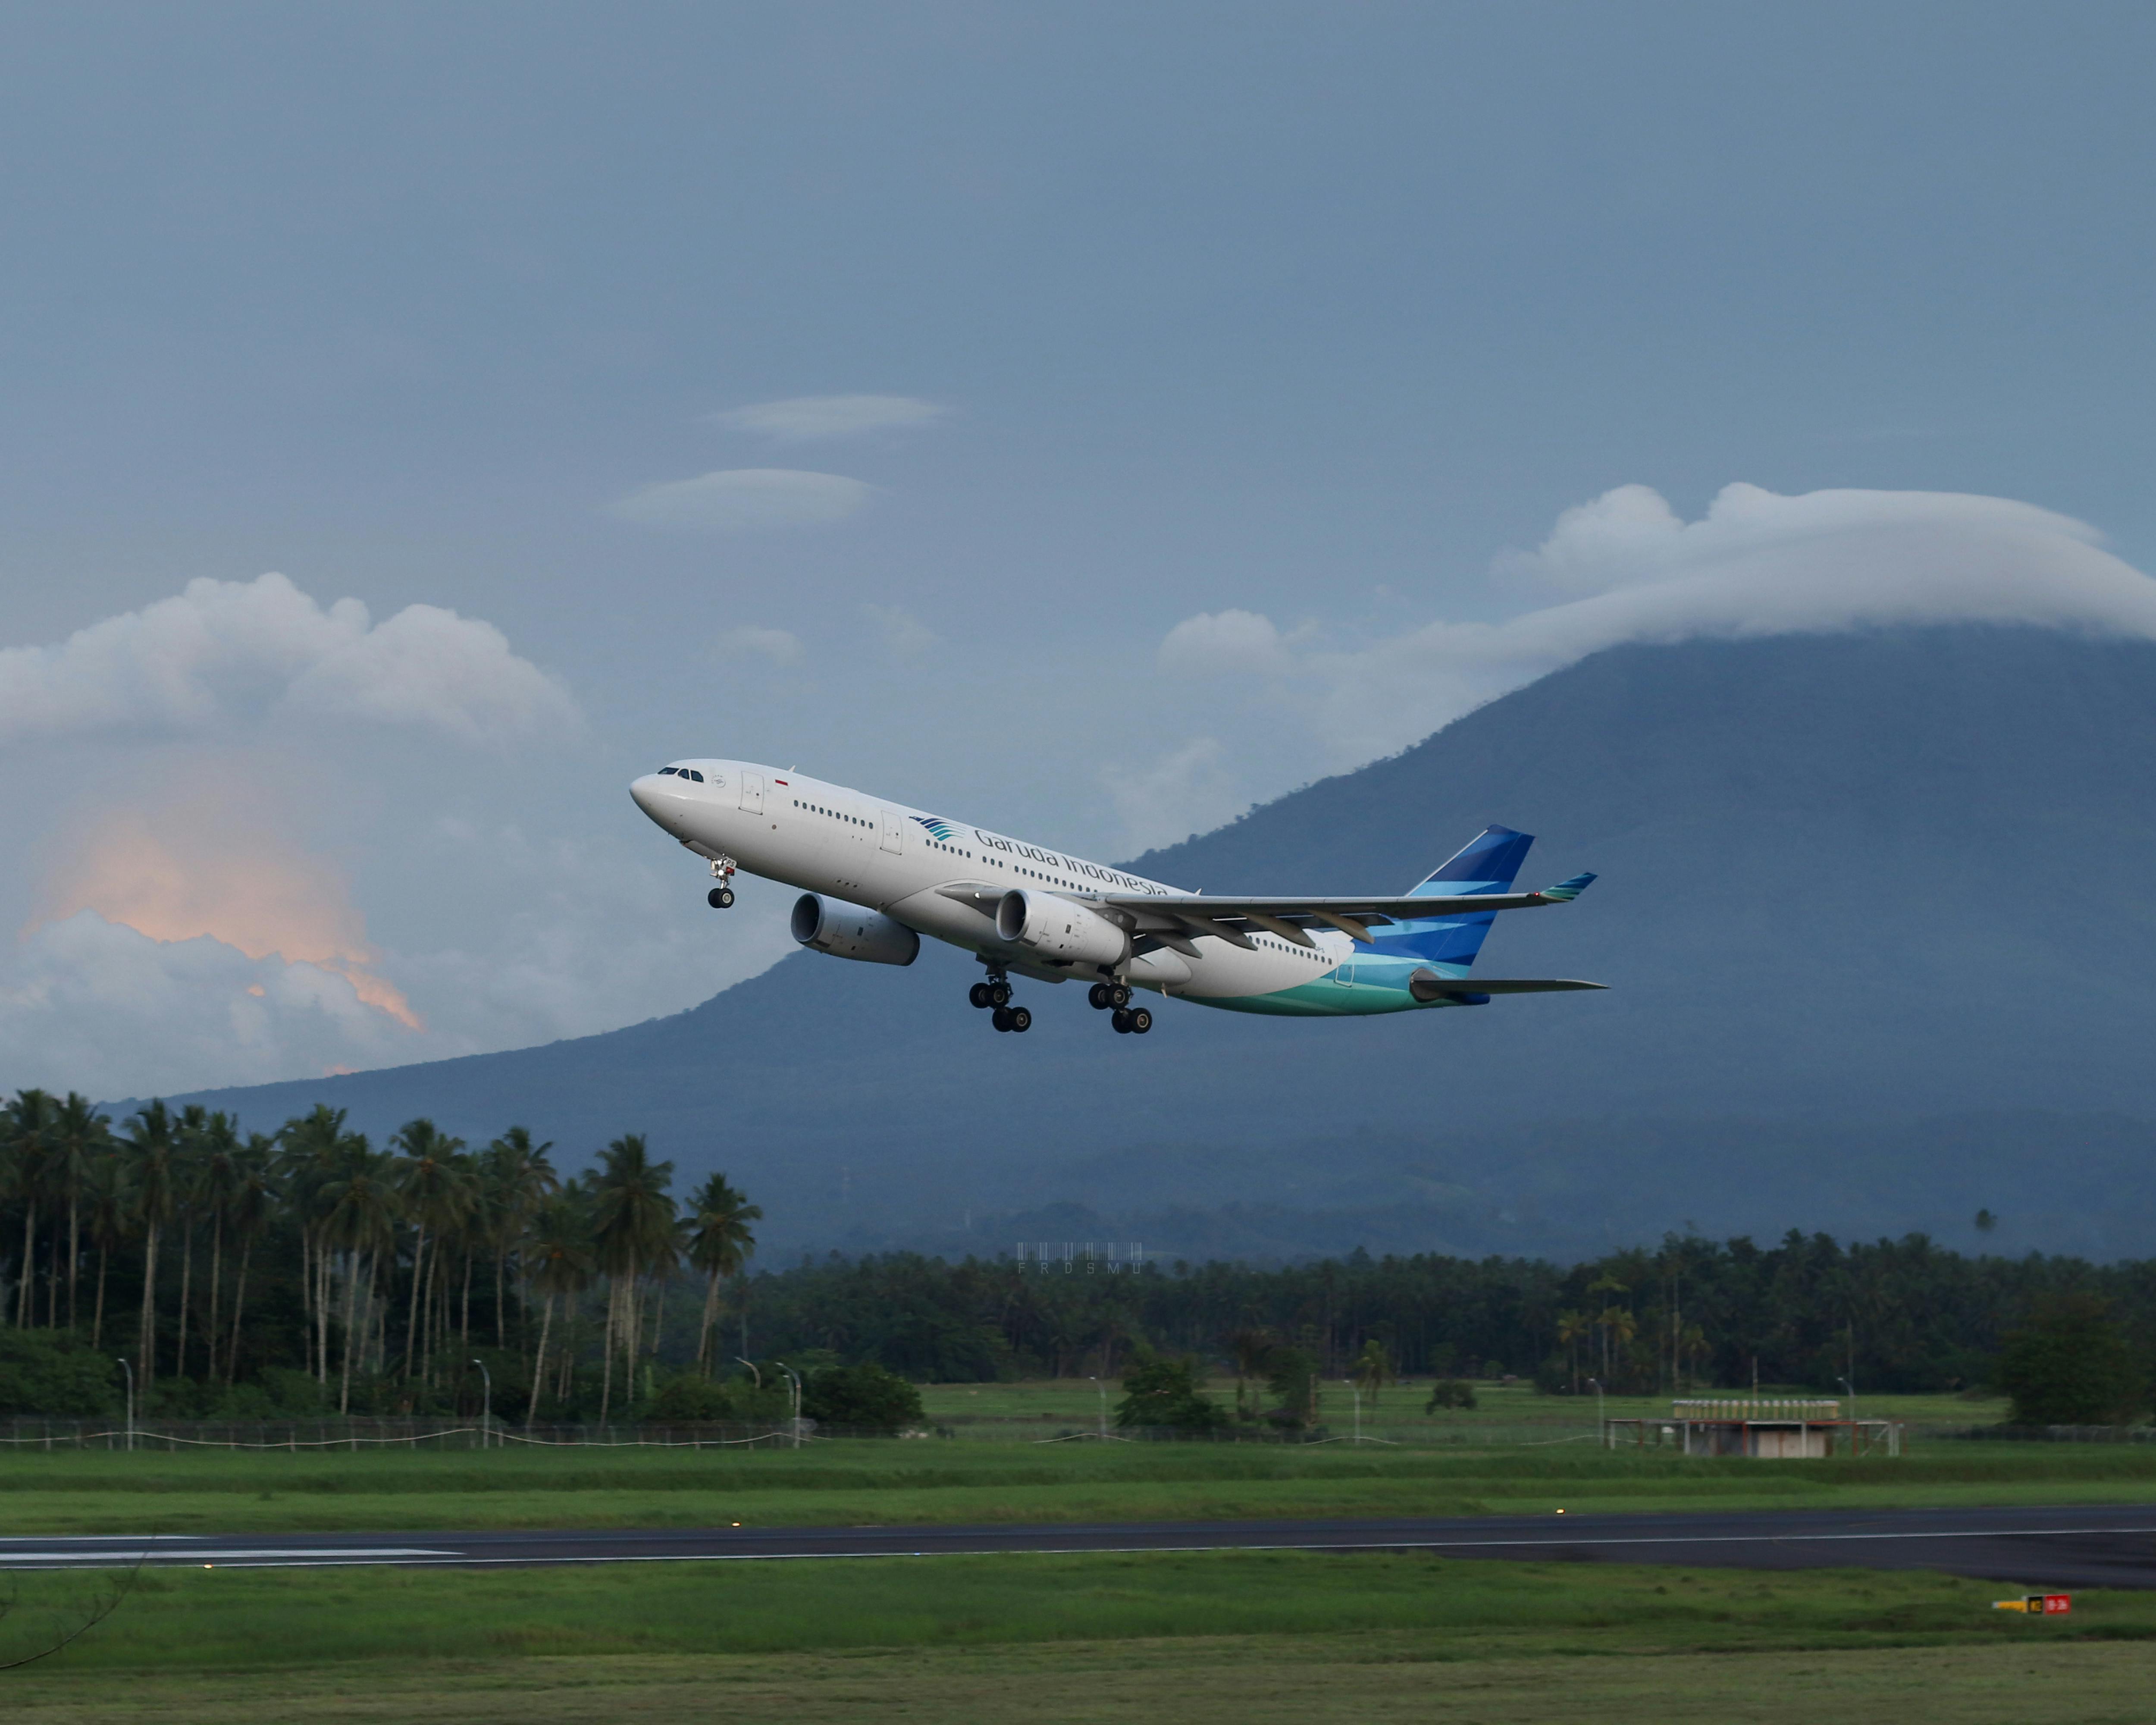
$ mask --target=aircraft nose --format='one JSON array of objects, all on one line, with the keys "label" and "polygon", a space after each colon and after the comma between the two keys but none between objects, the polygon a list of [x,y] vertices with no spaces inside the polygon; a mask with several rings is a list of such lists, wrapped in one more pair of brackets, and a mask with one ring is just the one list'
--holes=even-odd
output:
[{"label": "aircraft nose", "polygon": [[666,793],[666,781],[657,773],[644,775],[632,781],[629,793],[639,808],[649,817],[663,824],[663,814],[670,799]]}]

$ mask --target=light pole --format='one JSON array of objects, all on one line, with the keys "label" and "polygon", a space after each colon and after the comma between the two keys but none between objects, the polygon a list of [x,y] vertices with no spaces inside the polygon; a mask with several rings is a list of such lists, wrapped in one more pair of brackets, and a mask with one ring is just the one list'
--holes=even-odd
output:
[{"label": "light pole", "polygon": [[1604,1388],[1599,1379],[1590,1378],[1588,1381],[1595,1388],[1597,1397],[1599,1441],[1606,1446],[1609,1436],[1604,1412]]},{"label": "light pole", "polygon": [[757,1388],[760,1389],[762,1386],[760,1372],[754,1363],[744,1357],[736,1356],[737,1362],[747,1367],[752,1372]]},{"label": "light pole", "polygon": [[126,1448],[131,1453],[135,1448],[134,1383],[131,1364],[125,1357],[120,1357],[118,1362],[122,1364],[126,1375]]},{"label": "light pole", "polygon": [[485,1362],[475,1358],[471,1362],[481,1370],[485,1386],[481,1423],[482,1447],[488,1447],[490,1426],[491,1396],[490,1373]]},{"label": "light pole", "polygon": [[793,1385],[793,1447],[798,1450],[801,1444],[802,1432],[801,1429],[802,1380],[791,1367],[782,1362],[774,1362],[786,1374]]},{"label": "light pole", "polygon": [[1098,1440],[1105,1442],[1107,1434],[1105,1387],[1098,1377],[1089,1374],[1089,1380],[1095,1383],[1099,1397]]},{"label": "light pole", "polygon": [[1851,1379],[1845,1376],[1838,1376],[1837,1380],[1847,1392],[1850,1399],[1850,1418],[1851,1431],[1851,1453],[1855,1455],[1861,1437],[1857,1420],[1857,1394]]},{"label": "light pole", "polygon": [[1353,1398],[1353,1442],[1358,1445],[1362,1440],[1360,1411],[1360,1398],[1359,1385],[1353,1378],[1346,1380]]}]

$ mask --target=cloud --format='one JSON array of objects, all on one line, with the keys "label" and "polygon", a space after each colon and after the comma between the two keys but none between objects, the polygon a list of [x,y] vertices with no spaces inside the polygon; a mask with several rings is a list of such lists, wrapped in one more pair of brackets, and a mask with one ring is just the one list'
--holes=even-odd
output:
[{"label": "cloud", "polygon": [[737,531],[822,524],[843,519],[862,507],[878,489],[865,482],[838,475],[783,469],[747,469],[716,471],[691,480],[651,484],[608,506],[610,513],[640,525],[672,529]]},{"label": "cloud", "polygon": [[1316,732],[1336,765],[1351,764],[1409,744],[1477,705],[1598,650],[1620,643],[1844,630],[1909,624],[1975,622],[2029,624],[2156,638],[2156,583],[2102,547],[2097,531],[2081,521],[2011,500],[1955,494],[1836,490],[1785,496],[1743,483],[1725,487],[1700,521],[1684,522],[1653,490],[1630,485],[1564,512],[1538,549],[1499,558],[1496,572],[1581,596],[1496,624],[1439,622],[1354,649],[1267,636],[1269,619],[1237,611],[1192,618],[1173,629],[1160,646],[1163,670],[1183,674],[1253,674],[1306,704]]},{"label": "cloud", "polygon": [[916,657],[933,647],[940,638],[902,608],[865,603],[861,611],[882,631],[887,648],[901,658]]},{"label": "cloud", "polygon": [[946,418],[950,411],[946,406],[918,398],[890,395],[856,394],[788,398],[752,405],[711,415],[712,423],[787,441],[805,441],[854,436],[879,430],[926,426]]},{"label": "cloud", "polygon": [[25,934],[88,911],[162,944],[212,939],[252,959],[307,966],[342,979],[359,1002],[416,1032],[425,1028],[398,988],[372,969],[377,957],[367,942],[364,922],[337,870],[290,844],[231,799],[211,793],[129,805],[95,815],[73,830],[49,870],[40,906]]},{"label": "cloud", "polygon": [[431,728],[471,742],[495,742],[531,732],[574,726],[578,716],[567,694],[535,666],[515,655],[493,625],[434,606],[412,605],[376,626],[359,600],[341,598],[326,610],[280,574],[267,573],[248,583],[197,578],[178,595],[86,627],[55,646],[0,649],[0,742],[120,730],[194,731],[240,716],[297,713]]},{"label": "cloud", "polygon": [[1202,737],[1135,768],[1119,764],[1101,769],[1100,778],[1117,809],[1132,855],[1172,844],[1234,819],[1250,806],[1250,799],[1235,788],[1225,747],[1215,738]]},{"label": "cloud", "polygon": [[799,663],[804,655],[801,641],[793,633],[781,629],[747,625],[722,633],[714,645],[719,657],[733,660],[758,655],[777,665],[787,666]]},{"label": "cloud", "polygon": [[1176,624],[1159,644],[1157,657],[1160,670],[1171,675],[1218,675],[1245,673],[1271,675],[1287,671],[1291,663],[1283,636],[1267,616],[1234,608],[1214,614],[1199,614]]},{"label": "cloud", "polygon": [[213,1085],[254,1083],[325,1073],[340,1065],[378,1065],[421,1057],[418,1038],[391,1015],[362,1002],[350,979],[325,967],[250,956],[209,936],[164,942],[85,911],[34,932],[0,969],[0,1042],[14,1071],[35,1073],[39,1086],[105,1096],[169,1093]]}]

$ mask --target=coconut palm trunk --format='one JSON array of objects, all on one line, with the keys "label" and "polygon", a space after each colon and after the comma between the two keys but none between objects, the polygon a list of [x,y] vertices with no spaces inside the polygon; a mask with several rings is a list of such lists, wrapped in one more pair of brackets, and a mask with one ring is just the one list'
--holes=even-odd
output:
[{"label": "coconut palm trunk", "polygon": [[18,1291],[16,1323],[18,1327],[29,1328],[34,1322],[33,1291],[34,1281],[34,1230],[38,1206],[33,1195],[25,1205],[21,1282]]},{"label": "coconut palm trunk", "polygon": [[141,1363],[145,1390],[155,1380],[156,1365],[154,1301],[157,1256],[162,1229],[154,1219],[147,1226],[145,1247],[143,1292],[138,1348]]},{"label": "coconut palm trunk", "polygon": [[236,1381],[237,1359],[241,1339],[244,1305],[253,1242],[251,1237],[244,1240],[237,1273],[231,1327],[231,1335],[225,1378],[228,1385]]},{"label": "coconut palm trunk", "polygon": [[412,1375],[418,1339],[422,1287],[425,1262],[426,1228],[424,1221],[418,1224],[413,1264],[413,1278],[403,1370],[407,1379]]},{"label": "coconut palm trunk", "polygon": [[187,1327],[190,1301],[192,1239],[192,1228],[187,1225],[187,1218],[182,1214],[182,1223],[183,1249],[182,1256],[183,1263],[176,1343],[176,1377],[184,1378]]},{"label": "coconut palm trunk", "polygon": [[355,1349],[361,1345],[358,1302],[360,1284],[356,1251],[346,1253],[346,1317],[341,1380],[339,1410],[341,1416],[348,1414],[352,1371]]},{"label": "coconut palm trunk", "polygon": [[535,1420],[543,1380],[543,1369],[555,1297],[550,1293],[545,1296],[542,1310],[542,1323],[531,1373],[532,1386],[526,1416],[527,1427]]},{"label": "coconut palm trunk", "polygon": [[77,1286],[80,1256],[79,1195],[71,1192],[69,1206],[69,1247],[68,1303],[69,1328],[74,1329],[78,1323],[77,1304]]}]

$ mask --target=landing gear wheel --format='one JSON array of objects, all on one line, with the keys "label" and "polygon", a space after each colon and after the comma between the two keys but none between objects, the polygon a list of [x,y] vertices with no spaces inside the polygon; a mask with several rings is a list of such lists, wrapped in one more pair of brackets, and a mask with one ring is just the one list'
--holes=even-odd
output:
[{"label": "landing gear wheel", "polygon": [[1014,1028],[1013,1021],[1014,1015],[1009,1008],[998,1006],[993,1010],[992,1021],[994,1029],[998,1032],[1009,1032]]},{"label": "landing gear wheel", "polygon": [[1111,1026],[1116,1034],[1128,1034],[1132,1031],[1132,1014],[1125,1009],[1116,1009],[1112,1012],[1111,1020]]},{"label": "landing gear wheel", "polygon": [[987,1009],[992,1005],[990,985],[983,981],[972,985],[968,992],[969,1003],[974,1009]]},{"label": "landing gear wheel", "polygon": [[1142,1006],[1129,1009],[1126,1014],[1132,1033],[1142,1034],[1149,1032],[1152,1024],[1152,1016],[1149,1009]]},{"label": "landing gear wheel", "polygon": [[1008,1026],[1012,1031],[1022,1033],[1029,1029],[1032,1020],[1030,1010],[1022,1006],[1006,1009],[1006,1015],[1009,1022]]},{"label": "landing gear wheel", "polygon": [[997,980],[987,983],[988,1003],[998,1009],[1008,1007],[1012,999],[1012,989],[1007,981]]},{"label": "landing gear wheel", "polygon": [[1096,983],[1090,989],[1087,996],[1089,1004],[1095,1010],[1106,1009],[1115,1004],[1111,998],[1111,985],[1106,983]]},{"label": "landing gear wheel", "polygon": [[1112,1008],[1120,1009],[1129,1007],[1132,998],[1132,992],[1127,985],[1121,983],[1109,984],[1108,1004]]},{"label": "landing gear wheel", "polygon": [[707,903],[714,909],[725,909],[732,907],[735,901],[735,895],[732,889],[723,886],[712,888],[707,894]]}]

